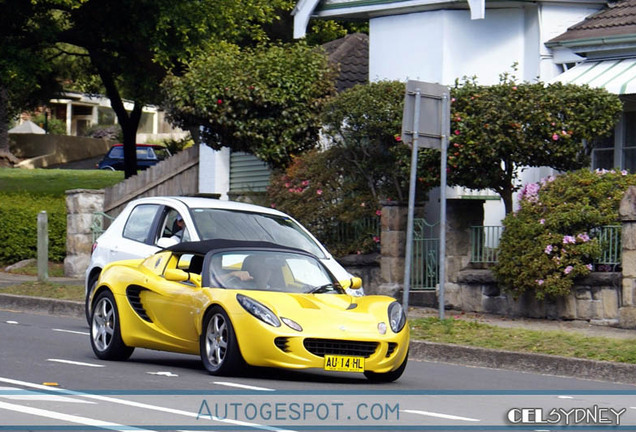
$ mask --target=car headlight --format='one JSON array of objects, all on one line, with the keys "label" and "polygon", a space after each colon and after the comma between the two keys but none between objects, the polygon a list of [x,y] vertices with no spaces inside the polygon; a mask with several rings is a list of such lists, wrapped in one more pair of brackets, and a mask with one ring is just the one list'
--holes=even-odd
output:
[{"label": "car headlight", "polygon": [[237,299],[239,303],[244,309],[255,317],[268,324],[275,327],[280,327],[281,323],[275,314],[268,308],[259,302],[246,296],[237,293]]},{"label": "car headlight", "polygon": [[406,318],[403,307],[399,302],[394,302],[389,305],[388,312],[389,323],[391,328],[394,333],[399,333],[403,328],[406,322]]}]

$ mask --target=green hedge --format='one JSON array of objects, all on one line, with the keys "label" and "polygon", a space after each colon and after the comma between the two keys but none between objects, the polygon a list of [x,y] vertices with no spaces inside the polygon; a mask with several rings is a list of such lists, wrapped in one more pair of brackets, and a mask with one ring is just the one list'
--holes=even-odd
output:
[{"label": "green hedge", "polygon": [[64,197],[34,196],[27,194],[14,195],[0,193],[0,262],[10,264],[24,259],[37,258],[37,216],[42,211],[46,211],[48,215],[49,241],[49,260],[57,262],[63,261],[66,254],[66,206]]}]

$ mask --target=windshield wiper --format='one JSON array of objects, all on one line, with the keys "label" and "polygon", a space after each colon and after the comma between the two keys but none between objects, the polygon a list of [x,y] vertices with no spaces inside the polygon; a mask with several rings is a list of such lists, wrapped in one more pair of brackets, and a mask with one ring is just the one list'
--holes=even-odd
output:
[{"label": "windshield wiper", "polygon": [[327,284],[311,288],[310,290],[306,291],[305,292],[305,293],[310,294],[324,293],[330,291],[335,290],[334,284],[333,283],[329,283]]}]

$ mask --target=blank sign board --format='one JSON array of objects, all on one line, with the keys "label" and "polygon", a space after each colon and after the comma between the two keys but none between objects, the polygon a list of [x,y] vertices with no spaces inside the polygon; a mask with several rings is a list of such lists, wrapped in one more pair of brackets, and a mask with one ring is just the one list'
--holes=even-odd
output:
[{"label": "blank sign board", "polygon": [[440,149],[443,132],[445,129],[442,124],[443,110],[445,108],[443,102],[445,95],[448,102],[449,92],[448,87],[439,84],[416,81],[408,81],[406,85],[405,99],[403,115],[402,132],[401,136],[403,141],[411,146],[416,139],[419,148],[427,148]]}]

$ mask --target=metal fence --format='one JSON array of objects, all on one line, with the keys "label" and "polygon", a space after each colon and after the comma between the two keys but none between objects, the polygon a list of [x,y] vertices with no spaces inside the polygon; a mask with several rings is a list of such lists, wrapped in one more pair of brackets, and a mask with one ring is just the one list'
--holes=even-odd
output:
[{"label": "metal fence", "polygon": [[499,240],[503,231],[503,226],[473,226],[470,231],[471,253],[470,259],[472,263],[489,264],[497,262],[497,257]]},{"label": "metal fence", "polygon": [[[476,264],[493,264],[497,262],[497,252],[500,238],[503,231],[503,226],[472,226],[470,231],[471,251],[470,262]],[[595,266],[619,266],[621,263],[621,225],[609,225],[599,227],[590,231],[590,237],[598,239],[601,246],[601,256],[595,261]]]},{"label": "metal fence", "polygon": [[412,290],[434,290],[439,282],[439,233],[437,232],[439,223],[430,224],[425,219],[415,218],[414,220],[413,245],[412,252],[411,287]]}]

